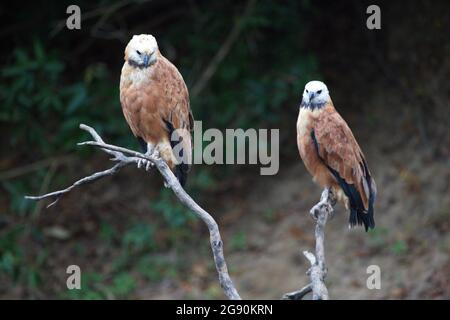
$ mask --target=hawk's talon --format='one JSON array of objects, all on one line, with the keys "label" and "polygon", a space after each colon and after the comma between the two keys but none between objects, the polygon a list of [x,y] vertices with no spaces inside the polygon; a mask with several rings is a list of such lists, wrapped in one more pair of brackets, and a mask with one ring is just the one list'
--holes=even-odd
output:
[{"label": "hawk's talon", "polygon": [[151,161],[144,159],[139,159],[137,163],[137,168],[139,169],[143,168],[147,171],[149,171],[154,165]]}]

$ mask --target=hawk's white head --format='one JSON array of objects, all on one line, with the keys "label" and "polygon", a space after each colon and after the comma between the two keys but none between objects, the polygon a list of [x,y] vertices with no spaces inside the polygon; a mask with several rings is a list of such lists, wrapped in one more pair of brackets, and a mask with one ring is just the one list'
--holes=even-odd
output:
[{"label": "hawk's white head", "polygon": [[125,60],[132,66],[142,68],[146,68],[152,65],[156,62],[158,49],[158,45],[156,39],[151,35],[143,34],[138,35],[134,35],[128,44],[125,50]]},{"label": "hawk's white head", "polygon": [[323,82],[319,81],[311,81],[306,84],[303,94],[302,105],[312,109],[319,108],[331,100],[329,94],[328,88]]}]

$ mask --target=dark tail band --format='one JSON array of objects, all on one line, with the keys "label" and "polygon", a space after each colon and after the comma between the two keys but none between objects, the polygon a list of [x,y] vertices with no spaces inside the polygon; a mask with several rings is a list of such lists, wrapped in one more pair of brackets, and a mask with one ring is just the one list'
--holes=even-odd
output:
[{"label": "dark tail band", "polygon": [[[181,148],[179,156],[182,158],[177,160],[182,163],[176,165],[174,172],[175,175],[183,188],[187,182],[187,178],[190,167],[189,164],[185,163],[183,160],[184,154],[184,150],[182,149]],[[165,123],[168,130],[169,138],[171,138],[174,131],[175,131],[175,129],[173,125],[170,121],[164,120]],[[170,140],[171,145],[172,149],[174,149],[176,145],[177,145],[182,142],[182,137],[178,137],[180,138],[175,141],[171,139]]]},{"label": "dark tail band", "polygon": [[371,187],[371,183],[370,178],[368,182],[370,190],[369,202],[369,206],[367,212],[365,209],[360,195],[354,184],[348,184],[345,180],[340,177],[339,173],[328,166],[328,168],[334,176],[343,190],[345,194],[348,198],[350,203],[350,213],[349,222],[351,227],[358,225],[364,225],[366,231],[375,227],[374,214],[374,208],[373,208],[375,197],[375,193]]}]

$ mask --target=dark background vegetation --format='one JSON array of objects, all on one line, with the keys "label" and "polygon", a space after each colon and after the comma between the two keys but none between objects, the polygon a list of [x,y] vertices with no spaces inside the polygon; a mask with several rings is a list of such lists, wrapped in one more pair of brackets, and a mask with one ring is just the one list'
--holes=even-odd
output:
[{"label": "dark background vegetation", "polygon": [[[224,298],[217,282],[205,227],[177,202],[155,173],[144,175],[134,167],[74,192],[46,211],[44,204],[24,200],[23,195],[43,193],[60,188],[82,176],[109,166],[106,156],[88,148],[75,147],[88,136],[77,128],[81,122],[95,127],[108,142],[132,148],[138,147],[122,116],[117,90],[125,45],[133,34],[152,33],[157,39],[162,53],[177,65],[191,91],[191,104],[195,118],[203,121],[203,127],[230,128],[280,128],[281,149],[280,174],[261,178],[258,166],[194,166],[188,182],[188,192],[220,222],[231,275],[244,298],[276,298],[305,284],[307,264],[298,252],[313,248],[312,223],[306,213],[321,195],[299,160],[296,144],[295,125],[301,93],[306,82],[317,78],[327,83],[337,109],[349,123],[366,154],[379,188],[376,212],[377,229],[366,234],[360,229],[346,230],[347,213],[341,208],[328,226],[327,247],[329,269],[328,284],[332,298],[449,298],[450,134],[449,86],[450,66],[450,6],[448,1],[375,1],[382,9],[382,30],[370,31],[366,28],[366,1],[158,1],[75,1],[82,9],[82,30],[70,31],[65,28],[66,7],[74,2],[57,1],[16,2],[0,7],[1,27],[0,116],[0,298],[86,298]],[[67,265],[78,264],[82,270],[82,290],[68,291],[65,285]],[[382,290],[369,291],[365,286],[367,265],[376,264],[382,268]],[[209,80],[204,82],[201,76],[220,49],[226,53]]]}]

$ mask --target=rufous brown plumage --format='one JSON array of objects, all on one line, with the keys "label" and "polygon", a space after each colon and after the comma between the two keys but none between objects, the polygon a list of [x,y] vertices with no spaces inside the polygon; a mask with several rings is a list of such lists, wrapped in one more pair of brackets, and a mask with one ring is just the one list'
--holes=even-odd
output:
[{"label": "rufous brown plumage", "polygon": [[[182,76],[174,65],[160,53],[156,40],[152,35],[134,35],[125,49],[125,61],[122,69],[120,83],[120,99],[124,116],[134,135],[139,139],[147,154],[151,154],[156,150],[174,172],[181,184],[185,184],[188,170],[192,160],[192,145],[191,132],[193,125],[193,119],[190,107],[188,90]],[[142,161],[148,170],[150,163]]]},{"label": "rufous brown plumage", "polygon": [[374,217],[374,203],[377,191],[375,181],[370,172],[364,155],[347,123],[339,114],[334,107],[325,84],[319,81],[311,81],[305,87],[297,124],[297,142],[301,158],[316,183],[323,187],[331,188],[337,199],[343,202],[346,208],[350,210],[350,216],[349,223],[351,227],[357,224],[363,224],[366,230],[375,226]]}]

